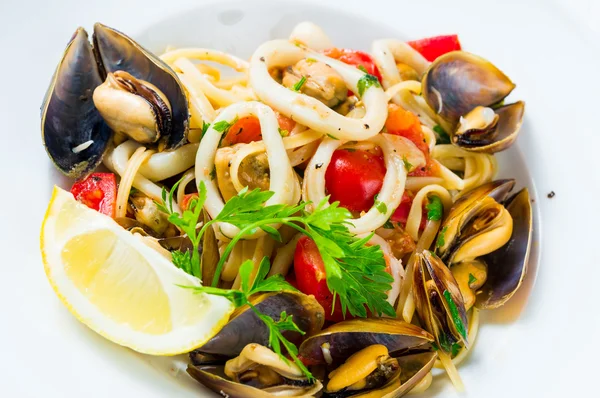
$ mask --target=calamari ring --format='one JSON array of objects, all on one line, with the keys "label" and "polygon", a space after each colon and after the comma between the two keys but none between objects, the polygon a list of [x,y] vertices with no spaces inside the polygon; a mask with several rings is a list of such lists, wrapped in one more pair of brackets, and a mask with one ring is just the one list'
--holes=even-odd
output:
[{"label": "calamari ring", "polygon": [[[195,171],[197,185],[203,180],[207,189],[207,197],[204,207],[213,219],[222,211],[224,204],[219,192],[218,186],[211,176],[215,167],[215,155],[223,133],[214,129],[215,125],[222,121],[230,122],[237,117],[241,118],[253,115],[259,119],[264,144],[265,144],[268,162],[270,166],[270,185],[269,190],[275,192],[265,205],[281,204],[293,204],[293,197],[295,192],[296,178],[287,156],[283,142],[278,130],[278,122],[274,112],[271,108],[261,103],[253,101],[252,102],[238,103],[223,109],[208,130],[201,141],[196,157]],[[219,223],[217,230],[230,239],[239,234],[239,229],[233,225],[226,223]],[[256,233],[245,237],[247,239],[256,239],[265,233],[261,230]]]},{"label": "calamari ring", "polygon": [[[381,206],[374,206],[359,218],[346,220],[351,223],[349,230],[353,233],[357,234],[370,233],[383,225],[390,217],[400,203],[404,190],[407,175],[401,155],[395,151],[395,147],[382,134],[369,139],[381,148],[386,166],[386,172],[381,189],[376,200],[386,205],[383,212]],[[303,200],[318,203],[325,197],[325,174],[333,154],[344,142],[329,138],[325,138],[306,168],[303,184]]]},{"label": "calamari ring", "polygon": [[295,63],[304,58],[310,57],[328,64],[341,76],[350,90],[358,92],[357,84],[365,74],[357,68],[343,63],[306,48],[300,47],[284,40],[274,40],[265,43],[258,48],[253,55],[250,62],[250,84],[259,99],[271,106],[284,115],[314,130],[345,140],[364,140],[374,136],[382,130],[387,116],[387,98],[381,88],[374,85],[367,88],[361,98],[367,111],[363,118],[355,119],[340,115],[316,99],[289,89],[276,82],[269,73],[270,69],[277,67],[284,67]]},{"label": "calamari ring", "polygon": [[382,76],[382,81],[383,87],[387,89],[402,81],[397,67],[395,62],[401,62],[406,64],[414,69],[418,75],[422,75],[431,64],[422,55],[406,43],[395,39],[381,39],[373,42],[372,47],[372,55]]}]

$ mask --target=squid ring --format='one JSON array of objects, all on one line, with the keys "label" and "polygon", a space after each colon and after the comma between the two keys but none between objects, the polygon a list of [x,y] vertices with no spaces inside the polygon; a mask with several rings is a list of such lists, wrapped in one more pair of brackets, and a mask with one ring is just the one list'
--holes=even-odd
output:
[{"label": "squid ring", "polygon": [[296,92],[285,87],[274,80],[268,71],[273,68],[287,66],[307,57],[313,58],[329,65],[340,75],[350,90],[358,93],[358,82],[366,74],[356,68],[306,48],[298,46],[284,40],[273,40],[263,44],[254,53],[250,62],[250,84],[258,98],[270,105],[286,116],[312,129],[343,140],[364,140],[372,137],[379,133],[383,127],[387,116],[387,98],[381,87],[373,84],[365,89],[362,98],[366,111],[365,117],[358,119],[349,118],[334,111],[318,100],[307,95]]},{"label": "squid ring", "polygon": [[[200,143],[196,157],[195,171],[196,175],[196,183],[204,182],[207,190],[207,197],[204,207],[213,219],[217,217],[225,205],[221,196],[215,180],[211,176],[215,167],[215,155],[223,133],[214,129],[216,124],[223,121],[230,122],[237,117],[241,118],[252,115],[258,117],[266,150],[268,162],[270,166],[270,185],[269,190],[275,192],[265,205],[282,204],[293,204],[293,198],[297,182],[281,137],[278,130],[278,122],[274,111],[269,107],[259,102],[251,101],[252,102],[238,103],[224,108],[207,131]],[[218,223],[217,230],[230,239],[239,234],[239,229],[232,224],[224,223]],[[260,230],[252,235],[245,236],[246,239],[255,239],[265,234]]]}]

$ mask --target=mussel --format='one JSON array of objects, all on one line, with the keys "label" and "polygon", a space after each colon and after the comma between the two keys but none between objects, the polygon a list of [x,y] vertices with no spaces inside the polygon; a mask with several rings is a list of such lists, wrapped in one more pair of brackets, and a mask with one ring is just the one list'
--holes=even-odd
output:
[{"label": "mussel", "polygon": [[274,352],[268,348],[258,344],[248,344],[238,356],[226,362],[224,366],[220,365],[189,365],[187,371],[190,375],[204,385],[216,392],[232,398],[288,396],[293,397],[306,397],[313,396],[321,390],[322,384],[319,380],[309,381],[298,366],[294,362],[284,360]]},{"label": "mussel", "polygon": [[408,392],[428,374],[437,356],[432,347],[433,337],[421,328],[395,319],[375,318],[373,319],[354,319],[338,323],[305,340],[299,348],[299,354],[305,362],[315,365],[325,365],[330,369],[323,395],[329,397],[339,397],[380,396],[399,397]]},{"label": "mussel", "polygon": [[493,153],[506,149],[515,141],[521,126],[524,113],[524,102],[520,101],[513,104],[497,107],[515,88],[515,84],[501,71],[487,60],[464,51],[454,51],[438,57],[429,67],[422,81],[422,90],[423,96],[428,105],[454,128],[452,142],[465,150]]},{"label": "mussel", "polygon": [[[236,310],[232,315],[229,321],[218,334],[201,347],[190,354],[193,364],[196,353],[221,355],[230,358],[238,356],[244,347],[252,343],[269,346],[269,330],[250,308],[245,306]],[[322,328],[324,321],[324,311],[313,296],[308,296],[298,292],[285,291],[277,293],[266,293],[255,296],[251,299],[252,304],[263,314],[271,317],[277,322],[282,311],[286,311],[287,315],[292,315],[294,321],[300,329],[310,335],[316,333]],[[300,343],[301,335],[296,332],[287,331],[283,333],[288,340],[296,343]]]},{"label": "mussel", "polygon": [[111,28],[98,23],[94,27],[93,47],[89,42],[87,33],[82,27],[77,30],[69,43],[53,77],[42,105],[42,138],[49,156],[57,168],[69,177],[80,178],[88,174],[100,163],[112,137],[111,129],[144,143],[151,143],[160,140],[159,149],[172,149],[184,143],[187,135],[189,114],[187,100],[183,88],[176,75],[165,63],[125,35]]},{"label": "mussel", "polygon": [[508,196],[514,185],[514,180],[497,180],[481,186],[465,194],[454,204],[442,226],[438,238],[437,254],[449,266],[459,285],[467,310],[474,304],[479,308],[495,308],[505,303],[518,289],[526,273],[532,233],[532,211],[527,188],[523,189],[507,200]]},{"label": "mussel", "polygon": [[417,253],[415,268],[413,275],[413,295],[418,316],[424,328],[433,334],[440,349],[451,354],[455,347],[468,347],[467,333],[468,327],[466,311],[462,295],[457,282],[448,267],[432,252],[426,250],[421,253]]}]

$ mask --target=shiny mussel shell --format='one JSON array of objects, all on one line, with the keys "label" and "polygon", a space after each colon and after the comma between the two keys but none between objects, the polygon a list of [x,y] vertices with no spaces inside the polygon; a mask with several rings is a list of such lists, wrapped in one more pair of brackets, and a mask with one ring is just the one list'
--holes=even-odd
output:
[{"label": "shiny mussel shell", "polygon": [[501,71],[488,61],[478,56],[462,51],[454,51],[438,57],[430,66],[426,72],[422,81],[422,92],[427,104],[443,118],[453,124],[457,123],[460,117],[465,115],[477,106],[490,106],[499,102],[509,95],[516,85]]},{"label": "shiny mussel shell", "polygon": [[306,339],[299,347],[299,355],[310,364],[322,364],[326,363],[322,348],[326,342],[329,346],[329,352],[334,364],[343,362],[352,354],[366,347],[376,344],[381,344],[387,347],[388,351],[393,354],[417,350],[429,350],[434,339],[429,333],[417,326],[396,319],[386,318],[356,318],[335,324],[320,332]]},{"label": "shiny mussel shell", "polygon": [[[506,198],[514,185],[514,180],[498,180],[485,184],[470,191],[463,196],[453,205],[441,227],[438,241],[443,241],[442,245],[437,247],[436,251],[440,258],[449,265],[458,262],[475,258],[489,253],[504,245],[509,238],[512,231],[512,220],[509,214],[501,204]],[[443,239],[439,238],[443,235]]]},{"label": "shiny mussel shell", "polygon": [[87,34],[83,28],[79,28],[69,43],[53,77],[41,109],[42,115],[41,127],[43,142],[49,157],[58,169],[67,176],[73,178],[81,178],[92,172],[101,161],[113,134],[96,109],[92,100],[92,93],[102,82]]},{"label": "shiny mussel shell", "polygon": [[439,347],[446,352],[451,352],[453,344],[461,344],[468,348],[467,334],[468,324],[463,298],[456,280],[448,268],[439,258],[429,251],[425,250],[417,255],[413,277],[413,291],[416,308],[420,322],[426,330],[433,334]]},{"label": "shiny mussel shell", "polygon": [[[238,356],[245,346],[251,343],[269,346],[269,332],[267,328],[251,309],[246,306],[238,309],[233,313],[229,322],[222,328],[220,332],[205,344],[190,354],[192,362],[196,352],[223,356],[231,358]],[[286,311],[287,315],[292,315],[294,321],[300,329],[311,335],[321,330],[324,322],[324,310],[313,296],[308,296],[298,292],[287,292],[261,294],[252,298],[252,302],[260,312],[271,317],[277,321],[282,311]],[[283,333],[290,341],[298,343],[301,337],[297,332],[287,331]]]},{"label": "shiny mussel shell", "polygon": [[188,102],[181,84],[174,71],[156,56],[142,47],[129,37],[116,30],[96,22],[94,26],[94,50],[105,75],[119,71],[124,71],[136,78],[150,83],[158,88],[167,98],[171,107],[172,116],[170,132],[161,138],[166,149],[175,148],[183,144],[187,136],[189,115]]},{"label": "shiny mussel shell", "polygon": [[473,130],[464,132],[460,134],[455,133],[452,139],[454,144],[466,150],[477,152],[494,153],[499,152],[506,149],[512,145],[516,139],[521,128],[525,109],[525,104],[522,100],[518,102],[500,107],[494,110],[495,113],[498,117],[497,122],[480,130]]},{"label": "shiny mussel shell", "polygon": [[224,372],[224,366],[214,365],[188,365],[187,372],[195,379],[215,392],[227,397],[234,398],[271,398],[275,396],[302,397],[314,396],[322,388],[322,384],[318,381],[312,385],[302,383],[271,387],[268,391],[259,389],[252,386],[239,383],[229,379]]},{"label": "shiny mussel shell", "polygon": [[532,238],[532,209],[528,191],[525,187],[505,203],[506,208],[513,218],[513,233],[509,241],[504,246],[488,255],[484,256],[484,260],[487,265],[487,280],[480,290],[476,304],[477,308],[497,308],[510,299],[520,286],[526,274]]}]

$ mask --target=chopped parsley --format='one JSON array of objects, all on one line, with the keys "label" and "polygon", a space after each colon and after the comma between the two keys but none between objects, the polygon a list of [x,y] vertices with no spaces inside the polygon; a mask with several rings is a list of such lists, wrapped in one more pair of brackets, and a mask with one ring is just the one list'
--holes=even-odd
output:
[{"label": "chopped parsley", "polygon": [[289,135],[289,131],[284,129],[282,129],[279,127],[278,126],[278,131],[281,137],[287,137]]},{"label": "chopped parsley", "polygon": [[389,219],[383,224],[383,228],[388,229],[393,229],[395,228],[391,220]]},{"label": "chopped parsley", "polygon": [[436,248],[439,248],[444,246],[445,244],[445,234],[447,230],[448,227],[446,226],[439,232],[438,237],[436,241]]},{"label": "chopped parsley", "polygon": [[377,77],[367,73],[358,80],[357,86],[358,90],[358,94],[362,97],[365,91],[372,86],[378,87],[382,87],[381,86],[377,78]]},{"label": "chopped parsley", "polygon": [[457,330],[460,334],[466,341],[467,338],[467,333],[466,328],[459,313],[457,306],[455,302],[452,297],[451,293],[447,290],[443,291],[443,295],[448,305],[450,310],[450,314],[454,324],[455,324]]},{"label": "chopped parsley", "polygon": [[328,133],[327,136],[332,139],[336,140],[340,140],[338,138]]},{"label": "chopped parsley", "polygon": [[468,282],[469,286],[476,282],[477,282],[478,279],[471,273],[469,273],[469,277]]},{"label": "chopped parsley", "polygon": [[385,214],[386,214],[388,209],[386,204],[380,201],[375,201],[374,206],[380,213]]},{"label": "chopped parsley", "polygon": [[404,156],[403,155],[402,160],[404,164],[405,169],[408,173],[413,167],[413,166],[408,160],[406,156]]},{"label": "chopped parsley", "polygon": [[367,69],[362,65],[358,65],[357,68],[363,72],[366,73],[368,73]]},{"label": "chopped parsley", "polygon": [[293,90],[297,92],[299,92],[304,84],[305,84],[307,79],[306,78],[305,76],[302,76],[300,80],[293,85]]},{"label": "chopped parsley", "polygon": [[201,138],[203,138],[206,133],[210,127],[210,123],[208,123],[205,121],[203,121],[202,130]]},{"label": "chopped parsley", "polygon": [[436,134],[437,135],[436,144],[450,144],[450,137],[440,125],[434,125],[433,130]]},{"label": "chopped parsley", "polygon": [[427,211],[427,219],[429,220],[438,221],[442,219],[443,213],[443,205],[440,198],[434,195],[428,198],[428,202],[425,207]]}]

